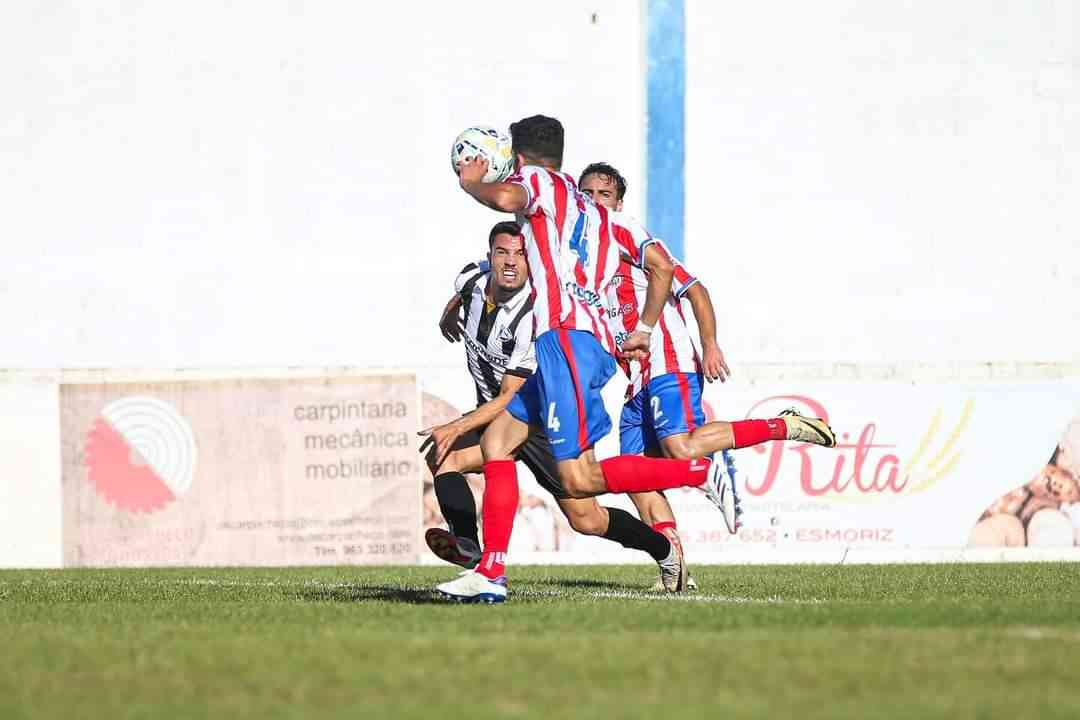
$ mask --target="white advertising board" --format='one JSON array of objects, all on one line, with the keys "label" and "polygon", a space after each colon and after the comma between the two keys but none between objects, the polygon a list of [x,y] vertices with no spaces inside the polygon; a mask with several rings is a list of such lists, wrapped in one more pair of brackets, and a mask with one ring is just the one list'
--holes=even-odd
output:
[{"label": "white advertising board", "polygon": [[[883,382],[744,385],[710,391],[706,415],[726,419],[774,416],[787,406],[827,418],[839,436],[835,450],[791,442],[772,442],[733,452],[744,513],[742,530],[730,536],[717,512],[696,489],[667,491],[691,562],[818,561],[841,560],[851,550],[868,559],[915,559],[934,556],[926,551],[984,550],[988,548],[1072,548],[1080,529],[1080,385],[1074,382],[1049,381],[1026,383],[898,383]],[[635,562],[644,557],[601,539],[573,534],[555,504],[519,464],[523,496],[509,554],[513,562]],[[631,509],[624,497],[602,496],[601,504]],[[601,445],[602,456],[616,452],[609,440]]]}]

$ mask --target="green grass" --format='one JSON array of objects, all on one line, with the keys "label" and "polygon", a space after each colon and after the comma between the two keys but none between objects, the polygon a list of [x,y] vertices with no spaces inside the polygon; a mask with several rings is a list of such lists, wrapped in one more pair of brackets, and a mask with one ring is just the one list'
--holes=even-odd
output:
[{"label": "green grass", "polygon": [[513,569],[511,601],[503,606],[457,606],[435,601],[427,588],[454,573],[441,568],[383,568],[0,571],[0,718],[340,717],[345,718],[655,718],[694,717],[905,718],[1080,718],[1080,567],[1068,564],[992,565],[743,567],[695,567],[702,592],[675,598],[641,591],[655,579],[648,567],[519,567]]}]

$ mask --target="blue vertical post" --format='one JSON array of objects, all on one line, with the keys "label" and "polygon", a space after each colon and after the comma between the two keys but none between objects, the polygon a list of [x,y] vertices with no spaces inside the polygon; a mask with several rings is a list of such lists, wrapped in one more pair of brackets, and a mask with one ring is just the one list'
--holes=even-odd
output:
[{"label": "blue vertical post", "polygon": [[646,0],[647,48],[646,170],[647,174],[646,225],[654,235],[664,240],[678,259],[685,257],[684,227],[685,223],[685,96],[686,74],[685,43],[685,8],[683,0]]}]

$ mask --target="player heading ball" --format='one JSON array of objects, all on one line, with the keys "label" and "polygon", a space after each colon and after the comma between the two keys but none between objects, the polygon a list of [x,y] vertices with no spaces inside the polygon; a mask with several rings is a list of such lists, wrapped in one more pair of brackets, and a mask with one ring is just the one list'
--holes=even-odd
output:
[{"label": "player heading ball", "polygon": [[[647,272],[646,301],[633,332],[621,343],[624,356],[640,360],[648,355],[652,331],[671,292],[675,266],[644,227],[621,213],[610,212],[579,192],[572,178],[561,171],[564,142],[563,125],[555,118],[536,114],[510,125],[516,172],[503,182],[484,183],[488,163],[481,157],[464,159],[459,165],[459,185],[472,198],[491,209],[515,214],[522,230],[535,295],[536,369],[504,411],[494,419],[482,438],[485,484],[482,512],[485,545],[479,567],[437,587],[444,596],[463,601],[503,601],[506,596],[505,562],[519,495],[513,453],[534,432],[545,432],[550,441],[563,488],[570,497],[590,497],[606,493],[628,493],[697,486],[728,517],[734,518],[733,498],[724,481],[724,467],[707,459],[662,459],[623,455],[598,462],[592,446],[612,428],[600,391],[615,373],[617,348],[608,319],[606,293],[622,257]],[[833,447],[836,438],[826,422],[794,416],[726,423],[732,431],[715,434],[722,446],[709,448],[711,452],[778,439],[802,440]]]}]

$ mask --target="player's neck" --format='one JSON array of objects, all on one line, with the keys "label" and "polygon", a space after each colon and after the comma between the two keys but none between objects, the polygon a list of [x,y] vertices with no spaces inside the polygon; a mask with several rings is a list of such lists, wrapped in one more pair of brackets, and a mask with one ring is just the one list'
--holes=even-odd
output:
[{"label": "player's neck", "polygon": [[494,305],[505,304],[516,294],[517,290],[514,290],[502,288],[492,281],[489,281],[486,291],[485,298],[489,305]]},{"label": "player's neck", "polygon": [[523,157],[523,161],[527,165],[539,167],[557,172],[561,172],[561,166],[553,162],[541,159]]}]

